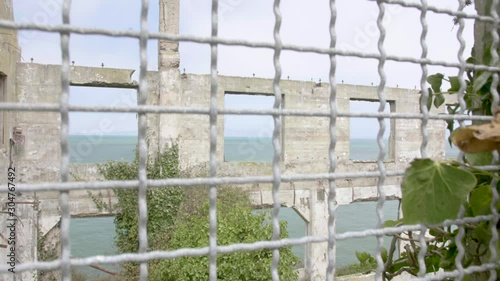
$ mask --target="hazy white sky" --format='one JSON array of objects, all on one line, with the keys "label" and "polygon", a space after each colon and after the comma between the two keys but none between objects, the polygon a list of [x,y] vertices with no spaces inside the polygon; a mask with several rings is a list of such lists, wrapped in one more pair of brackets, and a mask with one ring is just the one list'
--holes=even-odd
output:
[{"label": "hazy white sky", "polygon": [[[329,0],[310,0],[306,1],[282,1],[281,8],[283,19],[281,34],[283,42],[307,46],[328,47],[330,42],[329,29]],[[229,38],[273,42],[274,15],[271,0],[221,0],[219,36]],[[76,65],[99,66],[103,63],[108,67],[139,69],[139,47],[137,39],[121,39],[96,36],[71,35],[70,54]],[[338,16],[337,21],[337,44],[340,48],[373,53],[377,52],[378,31],[376,27],[377,7],[374,1],[364,0],[337,1]],[[139,30],[140,0],[73,0],[71,23],[79,26],[107,28],[117,30]],[[420,12],[415,9],[402,8],[398,6],[387,6],[385,24],[387,33],[384,46],[388,54],[417,57],[421,56],[420,37],[421,33]],[[219,71],[220,75],[251,76],[273,78],[272,50],[220,46],[219,51]],[[458,27],[454,26],[452,17],[428,12],[427,18],[429,29],[427,40],[429,58],[453,62],[457,61],[458,42],[456,38]],[[298,80],[316,80],[328,81],[329,57],[322,55],[284,51],[281,58],[283,77]],[[28,62],[32,57],[36,63],[59,64],[61,60],[59,35],[39,32],[20,32],[19,40],[22,50],[23,61]],[[211,0],[181,0],[180,33],[209,37],[210,31],[210,14]],[[379,83],[376,60],[338,57],[336,81],[350,84],[367,85]],[[52,4],[62,0],[15,0],[15,21],[54,24],[62,23],[60,7],[53,8]],[[98,114],[88,115],[72,113],[70,117],[70,130],[72,134],[93,131],[102,118],[110,118],[115,125],[112,133],[137,132],[135,114]],[[71,104],[95,104],[106,105],[123,101],[134,102],[134,91],[71,87]],[[180,48],[181,62],[180,69],[186,69],[186,73],[209,73],[209,47],[201,44],[181,43]],[[385,68],[387,76],[387,85],[409,88],[420,87],[421,66],[407,63],[387,62]],[[367,120],[353,119],[352,138],[374,137],[378,129],[377,125],[361,127]],[[158,0],[151,0],[150,4],[149,25],[151,31],[158,31]],[[157,42],[150,39],[148,47],[149,70],[157,70]],[[463,35],[467,42],[465,57],[469,56],[473,41],[473,20],[466,20],[466,28]],[[454,0],[429,1],[431,5],[453,9],[457,9],[458,1]],[[439,72],[456,76],[458,69],[429,66],[429,74]],[[474,13],[474,7],[466,7],[467,12]],[[248,130],[253,130],[259,126],[250,124]],[[364,106],[361,110],[373,110]],[[248,103],[244,100],[239,103],[243,105]],[[133,77],[138,78],[138,70]]]}]

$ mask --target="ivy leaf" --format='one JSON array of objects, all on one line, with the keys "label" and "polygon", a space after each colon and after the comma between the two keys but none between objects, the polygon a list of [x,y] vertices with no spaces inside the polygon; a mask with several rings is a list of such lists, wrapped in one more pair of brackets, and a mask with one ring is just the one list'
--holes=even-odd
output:
[{"label": "ivy leaf", "polygon": [[[428,88],[428,98],[426,104],[427,109],[428,111],[430,110],[432,106],[433,96],[433,92],[431,88]],[[419,103],[422,104],[423,95],[421,94],[420,98]]]},{"label": "ivy leaf", "polygon": [[440,73],[439,73],[432,75],[428,76],[426,80],[431,86],[434,91],[434,92],[438,93],[441,92],[440,88],[441,88],[443,77],[444,79],[444,75]]},{"label": "ivy leaf", "polygon": [[400,219],[395,221],[393,220],[386,220],[384,223],[384,227],[394,227],[401,222],[402,222],[402,219]]},{"label": "ivy leaf", "polygon": [[386,263],[388,258],[388,252],[386,248],[382,248],[381,255],[383,262]]},{"label": "ivy leaf", "polygon": [[[491,187],[490,185],[483,185],[476,188],[471,192],[470,199],[470,205],[472,210],[473,216],[486,215],[492,214],[490,209],[491,207],[492,197],[493,197]],[[498,209],[500,206],[500,201],[495,204]]]},{"label": "ivy leaf", "polygon": [[437,93],[434,97],[434,106],[437,108],[442,105],[445,101],[445,99],[443,93]]},{"label": "ivy leaf", "polygon": [[491,56],[491,45],[487,47],[486,47],[483,52],[482,64],[489,65],[490,65],[492,57]]},{"label": "ivy leaf", "polygon": [[373,259],[369,253],[365,252],[358,252],[356,251],[355,253],[358,260],[361,264],[366,264],[370,263],[370,260]]},{"label": "ivy leaf", "polygon": [[404,216],[403,219],[406,224],[416,224],[421,223],[429,225],[440,223],[447,219],[452,219],[456,218],[460,207],[465,201],[469,192],[473,189],[476,184],[476,179],[472,173],[449,165],[436,162],[430,159],[416,159],[406,171],[402,184],[402,207]]},{"label": "ivy leaf", "polygon": [[467,162],[473,166],[478,166],[489,165],[492,163],[493,159],[493,154],[490,152],[482,152],[480,153],[466,153],[465,156]]},{"label": "ivy leaf", "polygon": [[490,213],[490,209],[491,201],[492,197],[491,186],[487,185],[483,185],[471,191],[470,202],[471,208],[474,216],[482,215],[486,215]]},{"label": "ivy leaf", "polygon": [[451,76],[450,75],[449,80],[451,87],[448,91],[450,93],[454,93],[458,92],[460,88],[460,84],[459,81],[458,76]]},{"label": "ivy leaf", "polygon": [[480,95],[476,93],[466,93],[464,97],[465,100],[467,105],[467,109],[470,110],[474,110],[479,109],[482,107],[483,101]]},{"label": "ivy leaf", "polygon": [[429,273],[435,272],[439,270],[439,265],[441,261],[441,257],[438,255],[430,255],[432,256],[425,257],[426,272]]},{"label": "ivy leaf", "polygon": [[488,244],[491,239],[491,231],[490,227],[483,222],[477,226],[475,230],[475,235],[481,243]]}]

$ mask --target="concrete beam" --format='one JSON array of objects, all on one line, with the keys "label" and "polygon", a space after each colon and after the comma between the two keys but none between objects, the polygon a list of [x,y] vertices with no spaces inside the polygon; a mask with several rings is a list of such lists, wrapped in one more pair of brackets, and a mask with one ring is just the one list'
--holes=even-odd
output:
[{"label": "concrete beam", "polygon": [[[135,70],[129,69],[103,68],[78,66],[72,66],[70,74],[70,85],[75,86],[106,87],[115,88],[138,88],[138,83],[131,78]],[[60,89],[60,77],[61,65],[53,65],[30,63],[17,63],[17,67],[22,75],[18,77],[18,81],[24,82],[28,85],[48,85],[55,86]]]},{"label": "concrete beam", "polygon": [[138,83],[132,80],[131,78],[135,70],[127,69],[104,68],[73,66],[71,67],[70,82],[72,86],[83,86],[100,87],[123,88],[138,88]]}]

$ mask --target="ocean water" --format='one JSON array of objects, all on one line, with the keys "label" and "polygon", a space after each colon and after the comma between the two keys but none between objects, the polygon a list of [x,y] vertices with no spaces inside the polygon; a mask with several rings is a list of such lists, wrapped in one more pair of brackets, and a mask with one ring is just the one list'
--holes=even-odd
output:
[{"label": "ocean water", "polygon": [[[79,258],[83,258],[98,255],[113,255],[118,252],[114,242],[115,232],[114,217],[99,217],[95,218],[72,218],[70,224],[71,255]],[[102,275],[104,276],[108,274],[90,267],[86,266],[84,267],[75,267],[76,271],[90,277],[90,276],[95,277]],[[117,272],[121,269],[119,265],[98,265],[106,269]]]},{"label": "ocean water", "polygon": [[[74,163],[102,163],[110,160],[121,161],[130,161],[134,159],[137,140],[137,136],[107,136],[103,137],[91,136],[70,136],[69,140],[71,152],[70,161]],[[72,256],[85,257],[95,255],[108,255],[117,253],[114,243],[114,227],[113,216],[103,218],[76,218],[71,220],[70,233]],[[243,161],[272,162],[273,150],[271,139],[231,138],[225,138],[225,161]],[[337,232],[358,231],[376,227],[377,222],[376,207],[376,202],[360,202],[340,206],[337,210]],[[355,255],[355,251],[365,251],[373,253],[377,245],[375,237],[342,240],[337,242],[337,266],[341,267],[358,262]],[[351,160],[373,160],[377,159],[379,151],[375,140],[351,140]],[[282,208],[280,212],[280,219],[288,221],[288,229],[290,237],[295,238],[303,237],[306,233],[305,223],[292,208]],[[398,218],[399,201],[386,201],[384,205],[384,220]],[[104,274],[95,269],[85,267],[76,269],[90,275]],[[459,151],[447,145],[446,156],[455,159]],[[296,255],[304,259],[305,246],[297,246],[292,249]],[[384,237],[384,247],[389,248],[389,238]],[[104,266],[112,270],[118,270],[117,266]]]},{"label": "ocean water", "polygon": [[117,161],[125,161],[129,162],[133,160],[135,156],[135,151],[137,144],[137,136],[108,136],[86,135],[73,135],[68,137],[70,153],[70,163],[101,163],[112,160]]},{"label": "ocean water", "polygon": [[[110,160],[131,162],[134,158],[137,144],[137,136],[96,136],[75,135],[69,136],[70,158],[70,163],[103,163]],[[272,162],[273,155],[274,151],[271,138],[254,138],[230,137],[224,139],[224,157],[225,161],[245,162]],[[378,158],[379,148],[375,139],[351,139],[350,155],[350,159],[355,160],[375,160]],[[447,142],[445,154],[449,158],[456,158],[459,152],[457,148],[451,147]],[[385,140],[386,150],[389,143]]]},{"label": "ocean water", "polygon": [[272,162],[274,150],[271,138],[255,138],[233,137],[226,137],[224,140],[224,160],[234,162]]}]

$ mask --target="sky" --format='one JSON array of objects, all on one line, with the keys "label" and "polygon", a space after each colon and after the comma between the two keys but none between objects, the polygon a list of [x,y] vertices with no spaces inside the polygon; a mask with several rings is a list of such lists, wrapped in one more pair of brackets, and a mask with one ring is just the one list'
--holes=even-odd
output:
[{"label": "sky", "polygon": [[[281,1],[281,12],[283,17],[281,36],[284,43],[306,46],[328,47],[330,43],[329,29],[330,13],[328,0],[310,0],[306,1]],[[220,15],[219,36],[223,38],[242,39],[254,41],[273,42],[274,15],[271,0],[220,0]],[[70,35],[70,58],[75,61],[75,65],[99,67],[103,62],[106,67],[136,69],[133,78],[138,80],[139,70],[139,45],[137,39],[110,38],[102,36]],[[378,31],[376,27],[377,7],[375,2],[370,0],[337,1],[337,46],[344,50],[352,50],[377,54]],[[118,30],[139,30],[140,0],[72,0],[71,24],[84,27],[94,27]],[[390,5],[386,10],[385,24],[387,32],[384,46],[388,55],[421,57],[420,37],[421,33],[420,14],[419,10]],[[219,46],[218,68],[221,75],[256,77],[273,78],[274,71],[272,50],[237,47]],[[427,41],[429,58],[457,63],[458,42],[456,38],[458,26],[454,26],[452,16],[427,12],[428,29]],[[327,55],[283,51],[281,58],[283,77],[298,80],[328,81],[330,63]],[[59,35],[41,32],[22,31],[19,36],[23,62],[29,62],[32,57],[36,63],[61,64],[61,56]],[[70,113],[70,134],[85,134],[99,129],[99,123],[104,119],[113,122],[113,130],[107,134],[133,134],[137,132],[135,114]],[[61,24],[60,0],[14,0],[15,21],[45,24]],[[181,0],[180,33],[201,36],[210,36],[210,18],[211,0]],[[335,79],[339,83],[369,85],[378,83],[377,60],[339,57]],[[70,104],[83,105],[135,104],[135,91],[124,90],[71,87]],[[179,47],[181,62],[179,69],[188,73],[209,74],[210,60],[209,45],[182,42]],[[419,88],[422,73],[420,65],[387,61],[385,68],[388,87]],[[368,127],[366,119],[352,119],[351,138],[374,138],[378,130],[377,121]],[[158,31],[158,0],[151,0],[148,20],[150,31]],[[148,70],[157,70],[157,40],[150,40],[148,44]],[[465,20],[466,27],[463,35],[467,43],[464,57],[468,58],[473,42],[473,20]],[[264,108],[268,106],[266,102],[241,97],[226,106],[233,107],[260,105]],[[430,1],[431,5],[455,10],[459,4],[456,0]],[[448,75],[457,75],[458,69],[433,66],[428,66],[429,74],[439,72]],[[241,121],[230,121],[231,125],[225,130],[231,134],[240,134]],[[377,105],[354,105],[350,110],[365,111],[376,111]],[[258,131],[264,121],[245,122],[249,132]],[[469,13],[474,13],[475,9],[471,6],[464,9]]]},{"label": "sky", "polygon": [[[227,137],[249,137],[272,138],[274,127],[274,122],[272,116],[260,116],[252,115],[248,116],[240,115],[224,115],[224,135]],[[224,102],[225,107],[232,109],[272,109],[274,104],[274,96],[262,95],[253,95],[231,94],[230,93],[225,95]]]}]

